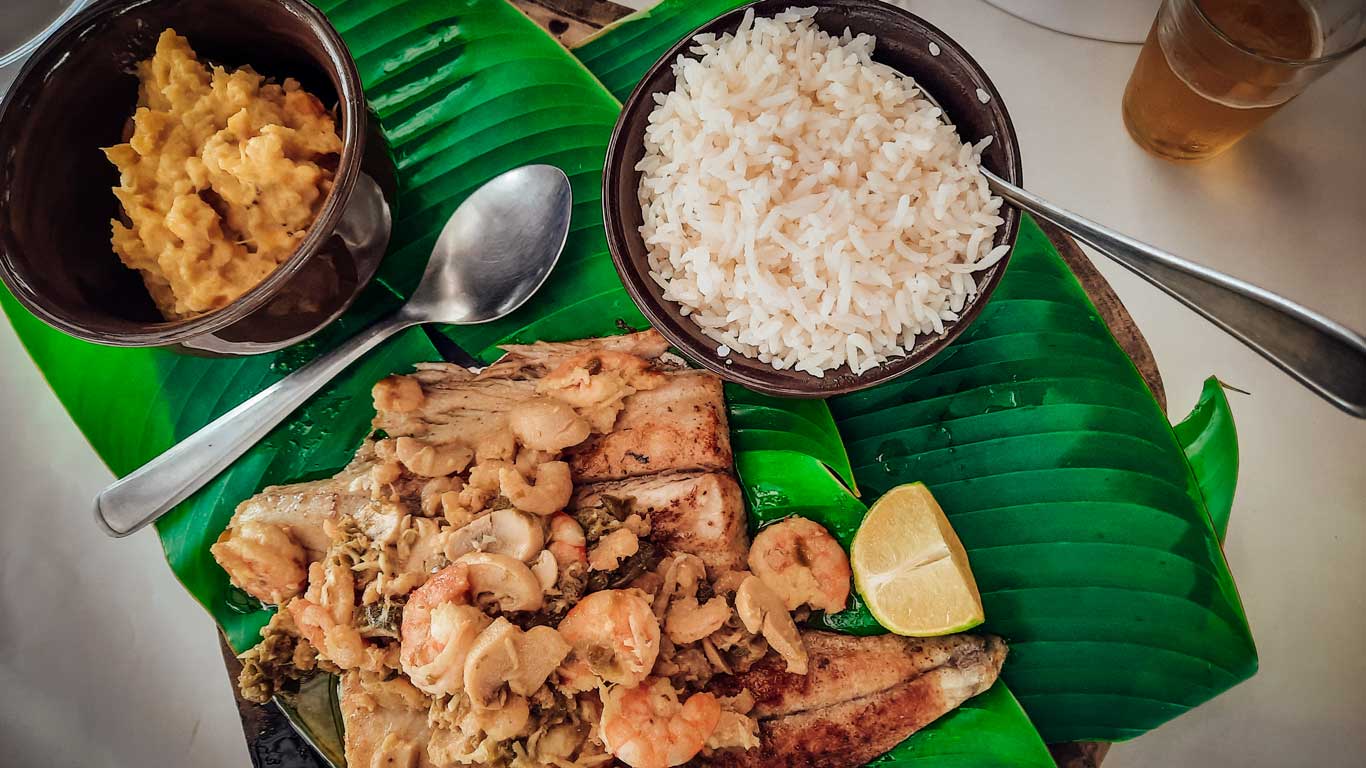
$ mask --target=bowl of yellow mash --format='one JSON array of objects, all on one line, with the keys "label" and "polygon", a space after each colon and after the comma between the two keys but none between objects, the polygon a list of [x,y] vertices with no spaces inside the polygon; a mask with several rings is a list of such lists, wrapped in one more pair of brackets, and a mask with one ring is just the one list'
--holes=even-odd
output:
[{"label": "bowl of yellow mash", "polygon": [[80,339],[116,346],[160,346],[206,354],[250,354],[277,350],[309,337],[341,315],[374,275],[388,242],[395,191],[392,160],[366,107],[356,66],[340,37],[322,14],[304,0],[101,0],[72,18],[34,52],[0,105],[0,277],[18,301],[47,324]]}]

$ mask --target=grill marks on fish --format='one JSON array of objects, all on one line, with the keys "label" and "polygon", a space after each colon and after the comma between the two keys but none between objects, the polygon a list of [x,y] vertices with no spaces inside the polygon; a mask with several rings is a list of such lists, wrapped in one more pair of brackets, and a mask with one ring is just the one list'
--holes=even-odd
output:
[{"label": "grill marks on fish", "polygon": [[781,659],[768,657],[743,675],[718,677],[719,695],[732,695],[747,687],[756,698],[754,714],[761,718],[777,717],[816,709],[881,692],[936,669],[978,656],[990,646],[990,640],[982,636],[964,635],[917,639],[890,635],[859,637],[816,631],[802,633],[809,655],[810,670],[807,675],[788,674]]},{"label": "grill marks on fish", "polygon": [[748,546],[745,525],[743,496],[738,483],[727,473],[678,473],[658,475],[590,485],[578,489],[570,504],[573,510],[601,505],[603,496],[631,498],[633,511],[646,515],[651,522],[653,541],[667,552],[684,552],[696,555],[714,572],[744,569]]},{"label": "grill marks on fish", "polygon": [[636,393],[628,398],[612,432],[593,436],[569,452],[569,461],[577,479],[588,483],[681,470],[730,471],[733,461],[721,384],[716,377],[701,371],[681,371],[669,374],[664,386]]},{"label": "grill marks on fish", "polygon": [[753,714],[760,719],[760,749],[748,751],[728,750],[715,753],[700,764],[722,768],[831,768],[859,766],[891,749],[912,734],[990,687],[997,678],[1006,655],[1005,643],[993,636],[958,635],[939,638],[913,639],[894,636],[852,637],[811,631],[803,634],[812,660],[807,677],[787,674],[779,661],[769,657],[743,675],[719,678],[712,683],[718,696],[748,688],[758,700]]}]

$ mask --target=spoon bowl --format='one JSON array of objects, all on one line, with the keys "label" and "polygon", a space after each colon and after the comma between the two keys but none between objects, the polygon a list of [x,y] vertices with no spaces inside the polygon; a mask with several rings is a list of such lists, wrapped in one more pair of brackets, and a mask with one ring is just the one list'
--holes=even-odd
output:
[{"label": "spoon bowl", "polygon": [[219,474],[352,362],[397,332],[423,323],[474,324],[497,320],[521,306],[541,287],[556,263],[568,236],[573,196],[567,176],[558,168],[539,164],[507,171],[476,190],[452,215],[439,236],[417,290],[395,314],[370,327],[231,410],[143,466],[104,489],[95,499],[96,520],[109,536],[123,537],[158,519]]},{"label": "spoon bowl", "polygon": [[[485,184],[456,210],[440,233],[419,286],[398,314],[417,323],[435,322],[459,325],[479,324],[501,318],[523,305],[543,284],[556,264],[568,234],[571,211],[571,188],[563,171],[550,165],[530,165],[504,173]],[[553,254],[550,258],[525,258],[532,253]]]}]

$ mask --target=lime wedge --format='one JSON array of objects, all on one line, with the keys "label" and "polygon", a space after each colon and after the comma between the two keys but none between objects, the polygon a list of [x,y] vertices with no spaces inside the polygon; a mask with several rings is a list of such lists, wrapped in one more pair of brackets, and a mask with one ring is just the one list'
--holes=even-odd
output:
[{"label": "lime wedge", "polygon": [[874,617],[888,630],[899,635],[926,637],[955,633],[977,626],[985,620],[981,600],[964,548],[938,503],[922,482],[895,487],[873,504],[856,534],[851,547],[851,565],[856,586]]}]

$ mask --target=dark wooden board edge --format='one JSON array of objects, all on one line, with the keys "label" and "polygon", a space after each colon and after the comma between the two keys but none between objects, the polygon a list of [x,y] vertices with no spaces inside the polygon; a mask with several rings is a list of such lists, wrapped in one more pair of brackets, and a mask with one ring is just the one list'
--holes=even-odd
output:
[{"label": "dark wooden board edge", "polygon": [[1078,243],[1060,228],[1048,222],[1038,221],[1039,225],[1077,278],[1121,347],[1130,358],[1164,412],[1168,409],[1163,383],[1150,347],[1134,320],[1110,285],[1097,269]]},{"label": "dark wooden board edge", "polygon": [[238,691],[237,680],[242,667],[223,635],[219,633],[219,642],[231,688],[235,699],[251,763],[254,768],[329,768],[328,764],[293,727],[279,708],[274,703],[263,705],[244,700]]},{"label": "dark wooden board edge", "polygon": [[[1126,352],[1164,411],[1167,407],[1164,387],[1151,348],[1119,298],[1076,241],[1051,223],[1039,222],[1040,226],[1079,281],[1121,347]],[[326,768],[326,764],[294,730],[277,707],[244,701],[237,693],[236,680],[241,666],[220,634],[220,642],[253,765],[257,768]],[[598,0],[509,0],[568,48],[631,12],[629,8]],[[1109,743],[1079,742],[1048,745],[1060,768],[1099,768],[1109,749]]]}]

